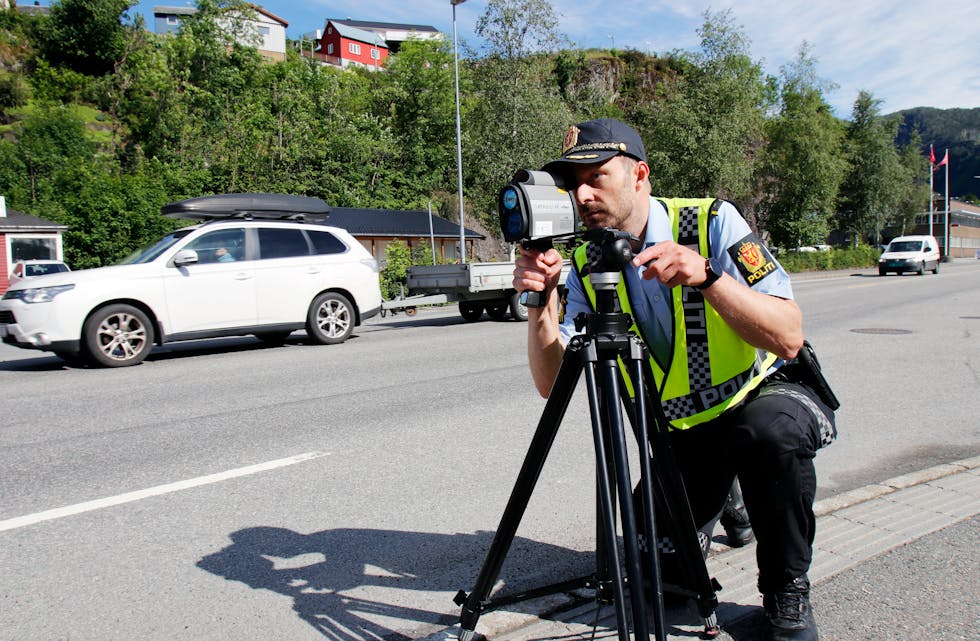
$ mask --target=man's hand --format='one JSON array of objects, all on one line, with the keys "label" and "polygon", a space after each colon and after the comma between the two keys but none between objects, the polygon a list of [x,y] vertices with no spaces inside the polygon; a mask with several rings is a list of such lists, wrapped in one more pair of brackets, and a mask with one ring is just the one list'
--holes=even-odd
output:
[{"label": "man's hand", "polygon": [[557,287],[563,265],[563,258],[553,247],[544,252],[532,248],[526,249],[522,248],[521,253],[515,264],[513,284],[515,290],[519,292],[532,291],[543,292],[547,295]]},{"label": "man's hand", "polygon": [[672,241],[662,241],[650,247],[645,248],[633,258],[633,265],[647,267],[642,273],[642,277],[649,280],[656,279],[670,288],[680,285],[693,286],[700,285],[705,282],[707,275],[705,260],[698,252]]}]

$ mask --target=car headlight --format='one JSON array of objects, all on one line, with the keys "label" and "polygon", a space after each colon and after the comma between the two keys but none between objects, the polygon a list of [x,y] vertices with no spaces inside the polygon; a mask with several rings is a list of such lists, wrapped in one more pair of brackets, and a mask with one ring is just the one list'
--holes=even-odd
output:
[{"label": "car headlight", "polygon": [[57,286],[28,288],[28,289],[9,291],[4,295],[3,299],[19,299],[26,303],[39,303],[50,302],[57,296],[63,293],[74,289],[75,284],[66,284]]}]

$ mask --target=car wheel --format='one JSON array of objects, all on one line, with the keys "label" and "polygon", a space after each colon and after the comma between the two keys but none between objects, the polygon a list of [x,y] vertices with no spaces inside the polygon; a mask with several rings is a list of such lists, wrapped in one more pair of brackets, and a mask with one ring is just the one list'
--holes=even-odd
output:
[{"label": "car wheel", "polygon": [[354,315],[353,306],[347,298],[339,293],[327,292],[316,297],[309,308],[306,326],[307,332],[312,340],[321,344],[337,344],[346,341],[352,333],[354,325]]},{"label": "car wheel", "polygon": [[281,331],[279,332],[270,332],[256,333],[255,336],[257,338],[265,344],[271,346],[282,346],[286,341],[292,332],[286,331]]},{"label": "car wheel", "polygon": [[460,301],[459,306],[459,310],[463,319],[468,322],[474,322],[480,320],[483,314],[484,308],[482,303],[470,301]]},{"label": "car wheel", "polygon": [[878,275],[881,276],[886,276],[888,271],[882,268],[880,266],[878,270]]},{"label": "car wheel", "polygon": [[493,301],[486,305],[486,310],[491,319],[498,321],[506,320],[509,305],[508,302]]},{"label": "car wheel", "polygon": [[108,305],[98,310],[87,319],[83,327],[83,341],[85,351],[92,362],[107,367],[121,367],[135,365],[143,361],[152,349],[154,337],[152,325],[145,313],[132,306],[124,304]]},{"label": "car wheel", "polygon": [[511,315],[516,321],[526,322],[528,318],[528,311],[526,306],[521,303],[521,293],[517,292],[510,299],[509,304]]},{"label": "car wheel", "polygon": [[940,270],[939,264],[938,260],[932,270],[933,275],[938,275]]},{"label": "car wheel", "polygon": [[920,276],[924,274],[925,270],[925,261],[921,262],[916,271],[916,274]]}]

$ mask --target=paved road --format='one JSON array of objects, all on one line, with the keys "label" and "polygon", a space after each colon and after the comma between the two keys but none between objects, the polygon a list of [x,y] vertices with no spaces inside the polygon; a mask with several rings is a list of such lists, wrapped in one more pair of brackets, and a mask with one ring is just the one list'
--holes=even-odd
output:
[{"label": "paved road", "polygon": [[[123,370],[83,370],[66,367],[53,357],[0,346],[0,568],[0,640],[309,639],[411,638],[440,630],[459,614],[450,599],[458,588],[470,588],[491,537],[543,403],[531,392],[524,357],[524,326],[514,322],[465,324],[451,312],[426,310],[412,320],[401,316],[373,321],[344,346],[307,346],[299,335],[282,349],[265,349],[249,338],[176,345],[159,350],[143,365]],[[979,454],[976,420],[980,261],[946,268],[940,276],[877,279],[858,276],[800,282],[797,293],[807,315],[807,330],[843,399],[841,441],[817,457],[822,499],[906,472]],[[582,399],[574,400],[502,577],[511,590],[582,572],[591,565],[592,536],[591,447]],[[901,333],[855,333],[855,329],[908,330]]]},{"label": "paved road", "polygon": [[[980,503],[980,457],[909,474],[817,503],[818,523],[814,563],[809,574],[813,583],[812,601],[823,641],[869,641],[881,639],[884,633],[895,639],[973,640],[980,613],[976,595],[980,593],[978,507]],[[491,641],[581,641],[618,638],[615,619],[608,605],[598,609],[585,591],[554,596],[525,604],[523,616],[512,611],[492,612],[482,617],[477,630]],[[746,569],[754,565],[754,546],[732,551],[716,541],[708,561],[709,574],[723,584],[717,616],[723,627],[718,641],[762,641],[764,627],[759,596],[750,582],[745,582]],[[672,608],[667,611],[667,639],[678,641],[696,636],[703,628],[693,608]],[[457,638],[458,627],[451,627],[427,637],[424,641],[446,641]]]}]

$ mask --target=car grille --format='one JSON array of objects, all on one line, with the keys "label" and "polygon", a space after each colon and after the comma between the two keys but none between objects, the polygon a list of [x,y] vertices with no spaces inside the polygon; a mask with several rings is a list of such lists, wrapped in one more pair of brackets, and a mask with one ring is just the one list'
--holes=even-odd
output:
[{"label": "car grille", "polygon": [[16,320],[12,311],[4,310],[0,312],[0,324],[15,324]]}]

